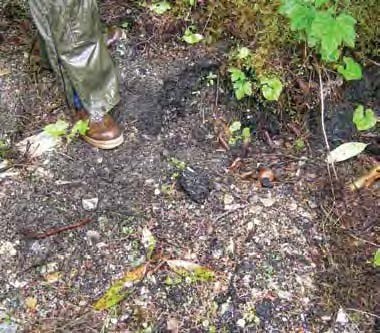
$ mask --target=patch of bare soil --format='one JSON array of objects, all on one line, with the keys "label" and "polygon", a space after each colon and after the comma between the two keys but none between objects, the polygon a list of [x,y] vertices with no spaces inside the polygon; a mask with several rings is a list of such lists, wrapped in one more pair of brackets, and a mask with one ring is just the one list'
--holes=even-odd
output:
[{"label": "patch of bare soil", "polygon": [[[165,43],[166,49],[157,50],[136,44],[137,35],[132,35],[112,51],[121,73],[123,100],[114,112],[125,128],[126,142],[115,151],[98,151],[78,140],[67,146],[36,161],[28,161],[17,169],[18,174],[0,180],[0,331],[4,327],[24,332],[322,332],[331,329],[337,332],[365,331],[373,325],[373,317],[365,315],[355,318],[344,313],[336,317],[337,307],[328,308],[318,303],[321,266],[320,248],[327,241],[321,229],[317,195],[310,195],[308,188],[319,179],[320,166],[311,158],[294,153],[293,137],[280,132],[277,120],[271,122],[273,129],[264,134],[260,127],[243,156],[240,149],[225,152],[217,139],[217,119],[234,120],[247,110],[237,110],[221,83],[208,86],[205,78],[210,71],[218,72],[218,55],[199,48],[189,49]],[[30,135],[67,112],[55,78],[47,70],[33,77],[23,55],[28,46],[16,43],[10,52],[5,52],[2,63],[11,72],[0,77],[2,137],[15,140]],[[151,271],[126,299],[108,311],[94,311],[93,304],[118,279],[145,260],[142,231],[148,228],[157,240],[157,250],[161,258],[182,259],[208,267],[215,272],[215,279],[207,282],[182,281],[178,283],[168,283],[169,270],[164,264]],[[194,202],[180,185],[178,160],[207,179],[208,196],[202,204]],[[257,163],[270,166],[277,175],[273,188],[263,188],[257,179]],[[43,234],[53,229],[77,223],[87,218],[89,222],[81,227],[40,239],[33,238],[33,234]],[[230,168],[239,155],[244,162],[237,167]],[[271,146],[260,139],[269,137]]]}]

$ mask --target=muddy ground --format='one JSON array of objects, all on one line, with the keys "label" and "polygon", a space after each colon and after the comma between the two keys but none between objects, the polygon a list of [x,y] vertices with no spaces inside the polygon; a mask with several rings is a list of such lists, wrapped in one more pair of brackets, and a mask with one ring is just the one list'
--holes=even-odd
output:
[{"label": "muddy ground", "polygon": [[[18,164],[8,176],[0,178],[0,330],[27,332],[335,332],[368,332],[375,330],[373,310],[377,295],[375,290],[364,290],[364,295],[370,294],[369,300],[353,300],[352,304],[371,310],[369,315],[340,307],[334,299],[334,281],[327,281],[331,276],[347,278],[325,262],[324,249],[330,249],[331,236],[326,225],[336,223],[332,215],[321,213],[321,207],[329,201],[320,194],[330,192],[319,144],[311,150],[293,151],[294,134],[285,131],[279,118],[272,116],[267,132],[272,140],[264,140],[263,126],[256,128],[250,148],[239,171],[229,173],[228,169],[242,150],[225,151],[218,141],[217,119],[237,120],[243,113],[221,81],[209,86],[205,78],[209,72],[217,73],[223,48],[184,47],[175,42],[156,45],[138,31],[134,31],[111,52],[120,70],[122,101],[114,113],[125,129],[126,142],[114,151],[102,151],[92,148],[79,140],[34,160],[17,157]],[[41,130],[43,126],[69,114],[56,79],[49,71],[35,72],[28,64],[26,54],[30,40],[30,25],[2,28],[9,43],[0,43],[1,67],[10,72],[0,76],[0,121],[2,138],[14,143]],[[145,250],[141,241],[143,228],[149,229],[156,239],[158,258],[182,259],[208,267],[215,272],[215,280],[205,282],[170,284],[166,278],[171,274],[164,264],[152,270],[124,301],[109,311],[95,311],[92,306],[114,281],[144,261]],[[175,178],[181,171],[173,158],[202,174],[202,180],[207,179],[206,201],[200,203],[194,202]],[[255,177],[258,164],[269,166],[278,174],[273,188],[262,188]],[[43,233],[54,228],[72,224],[86,218],[91,221],[83,227],[41,239],[30,239],[31,233]],[[371,265],[366,262],[374,246],[365,248],[366,257],[360,257],[368,267],[366,285],[376,285],[377,277]],[[92,211],[85,210],[83,201],[96,198],[98,203]],[[367,220],[371,222],[379,210],[373,192],[373,210]],[[320,293],[327,284],[332,304],[326,304],[326,295]],[[253,170],[253,178],[242,179],[241,174]],[[368,227],[371,234],[376,234],[376,224]]]}]

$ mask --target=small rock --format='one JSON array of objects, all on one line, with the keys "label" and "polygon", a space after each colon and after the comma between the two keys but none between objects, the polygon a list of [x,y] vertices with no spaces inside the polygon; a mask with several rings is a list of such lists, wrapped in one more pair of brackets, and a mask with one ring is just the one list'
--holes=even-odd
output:
[{"label": "small rock", "polygon": [[348,323],[348,319],[347,315],[343,309],[341,307],[338,311],[336,319],[336,322],[340,324],[346,324]]},{"label": "small rock", "polygon": [[179,179],[179,184],[190,198],[193,201],[200,204],[204,202],[208,197],[211,190],[211,185],[209,177],[204,171],[199,168],[193,168],[187,167],[182,173]]},{"label": "small rock", "polygon": [[0,255],[14,256],[17,254],[17,250],[15,248],[14,244],[8,241],[3,241],[5,242],[0,242]]},{"label": "small rock", "polygon": [[82,199],[82,206],[84,210],[89,211],[93,211],[97,209],[99,199],[96,197],[88,199]]},{"label": "small rock", "polygon": [[167,322],[167,330],[171,332],[172,333],[178,333],[179,331],[179,324],[178,320],[174,318],[169,318]]},{"label": "small rock", "polygon": [[229,195],[228,193],[224,195],[224,200],[223,198],[224,204],[225,206],[230,205],[234,202],[234,198],[230,193]]},{"label": "small rock", "polygon": [[88,230],[86,234],[87,238],[90,243],[96,242],[100,239],[100,235],[99,232],[92,230]]},{"label": "small rock", "polygon": [[274,202],[275,204],[275,199],[271,198],[260,198],[260,202],[265,206],[263,207],[269,207],[273,206]]},{"label": "small rock", "polygon": [[242,318],[240,318],[237,322],[237,326],[243,328],[245,327],[246,323],[244,319]]}]

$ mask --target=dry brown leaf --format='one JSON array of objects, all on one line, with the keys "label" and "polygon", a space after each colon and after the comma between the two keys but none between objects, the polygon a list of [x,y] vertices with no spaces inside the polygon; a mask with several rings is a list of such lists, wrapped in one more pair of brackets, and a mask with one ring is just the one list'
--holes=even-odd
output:
[{"label": "dry brown leaf", "polygon": [[3,76],[10,74],[11,72],[9,69],[5,68],[0,68],[0,77]]},{"label": "dry brown leaf", "polygon": [[34,311],[36,309],[37,305],[37,299],[33,297],[27,297],[25,300],[25,304],[28,309],[32,311]]},{"label": "dry brown leaf", "polygon": [[363,188],[367,188],[373,185],[373,183],[380,179],[380,165],[378,165],[373,168],[366,174],[362,176],[357,179],[349,186],[352,192],[353,191]]}]

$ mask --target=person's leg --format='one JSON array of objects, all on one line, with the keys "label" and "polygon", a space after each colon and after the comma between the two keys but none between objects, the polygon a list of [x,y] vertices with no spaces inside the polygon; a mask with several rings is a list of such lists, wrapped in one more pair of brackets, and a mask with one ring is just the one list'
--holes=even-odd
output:
[{"label": "person's leg", "polygon": [[[62,78],[68,98],[71,103],[80,101],[84,108],[80,113],[82,118],[84,109],[90,116],[89,142],[101,148],[112,148],[122,142],[122,136],[117,126],[107,114],[119,101],[118,79],[115,68],[109,53],[101,31],[100,22],[96,0],[29,0],[32,15],[41,36],[44,40],[50,63],[57,76]],[[103,141],[108,141],[107,145],[103,145]]]}]

